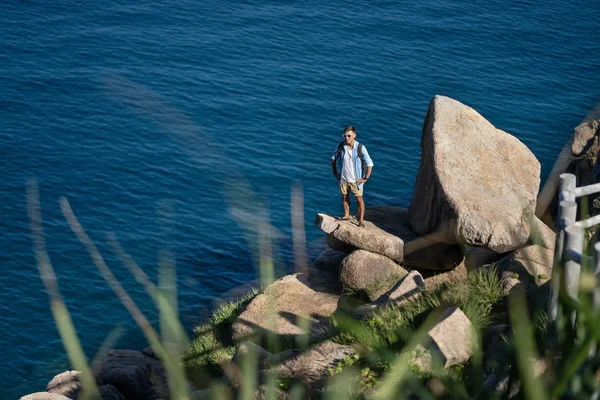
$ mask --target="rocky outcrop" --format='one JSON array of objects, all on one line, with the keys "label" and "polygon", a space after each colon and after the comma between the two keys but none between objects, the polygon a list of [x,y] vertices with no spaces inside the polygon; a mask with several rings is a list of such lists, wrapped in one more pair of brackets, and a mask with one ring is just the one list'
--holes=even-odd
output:
[{"label": "rocky outcrop", "polygon": [[475,337],[473,327],[470,321],[464,313],[458,307],[451,307],[441,314],[436,325],[428,332],[431,339],[435,346],[435,350],[439,350],[445,368],[455,365],[466,363],[472,354]]},{"label": "rocky outcrop", "polygon": [[529,223],[533,216],[540,179],[540,164],[528,148],[516,138],[496,128],[474,110],[455,100],[441,96],[435,96],[432,100],[424,123],[421,143],[422,159],[412,198],[409,218],[411,226],[418,235],[439,234],[444,241],[486,247],[499,253],[510,251],[519,248],[527,242],[530,230]]},{"label": "rocky outcrop", "polygon": [[[232,336],[235,341],[249,340],[266,331],[272,331],[284,337],[289,337],[309,333],[316,336],[320,335],[331,326],[328,317],[336,310],[341,291],[341,287],[334,276],[328,273],[314,269],[310,269],[309,273],[301,273],[285,276],[272,284],[261,294],[252,300],[245,310],[236,320],[232,326]],[[302,330],[299,318],[307,318],[310,325],[310,331],[306,332]]]},{"label": "rocky outcrop", "polygon": [[376,299],[391,288],[395,283],[408,274],[406,270],[391,260],[381,255],[362,250],[356,250],[342,261],[340,269],[340,281],[344,288],[352,292],[363,293],[372,301]]},{"label": "rocky outcrop", "polygon": [[381,296],[375,301],[380,302],[391,302],[400,303],[419,296],[425,289],[425,284],[422,275],[417,271],[410,271],[407,276],[403,279],[388,292]]},{"label": "rocky outcrop", "polygon": [[441,242],[436,235],[428,235],[420,238],[411,228],[409,222],[409,209],[391,206],[375,206],[366,208],[365,212],[366,228],[360,228],[352,221],[342,221],[326,214],[318,214],[314,223],[327,234],[327,244],[330,248],[341,252],[350,253],[358,249],[364,250],[382,255],[394,261],[412,267],[433,270],[449,270],[454,268],[462,262],[463,257],[460,247],[455,244]]}]

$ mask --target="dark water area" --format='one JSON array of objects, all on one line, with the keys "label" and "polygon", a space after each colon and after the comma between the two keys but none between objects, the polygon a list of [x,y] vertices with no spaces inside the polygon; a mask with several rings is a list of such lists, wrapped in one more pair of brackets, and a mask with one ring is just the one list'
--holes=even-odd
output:
[{"label": "dark water area", "polygon": [[436,94],[447,95],[475,108],[489,121],[523,141],[540,160],[544,179],[573,128],[600,99],[599,2],[588,0],[553,2],[513,1],[422,1],[418,2],[278,1],[205,2],[191,1],[7,1],[0,3],[0,263],[0,346],[3,352],[1,398],[12,398],[43,389],[51,377],[69,367],[35,263],[27,215],[26,188],[29,178],[38,181],[48,250],[63,295],[89,359],[116,327],[124,330],[115,347],[140,349],[146,345],[142,334],[99,274],[85,249],[70,230],[60,210],[59,197],[64,196],[122,284],[153,322],[158,316],[150,299],[112,252],[105,235],[113,233],[123,247],[156,282],[160,252],[169,251],[176,263],[181,320],[188,330],[203,319],[216,297],[256,277],[256,225],[267,217],[273,226],[278,271],[292,270],[291,187],[302,186],[308,254],[314,259],[324,241],[312,222],[316,212],[340,212],[341,205],[328,160],[346,124],[354,125],[376,164],[365,194],[367,204],[409,205],[420,160],[420,132],[429,101]]}]

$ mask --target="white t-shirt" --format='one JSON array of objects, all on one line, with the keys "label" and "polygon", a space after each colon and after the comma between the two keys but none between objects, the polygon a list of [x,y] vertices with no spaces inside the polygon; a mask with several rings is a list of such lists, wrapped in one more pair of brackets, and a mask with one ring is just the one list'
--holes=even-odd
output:
[{"label": "white t-shirt", "polygon": [[352,149],[348,149],[348,145],[344,145],[344,149],[345,153],[344,155],[341,176],[341,180],[346,182],[353,183],[356,181],[354,172],[354,168],[352,154]]}]

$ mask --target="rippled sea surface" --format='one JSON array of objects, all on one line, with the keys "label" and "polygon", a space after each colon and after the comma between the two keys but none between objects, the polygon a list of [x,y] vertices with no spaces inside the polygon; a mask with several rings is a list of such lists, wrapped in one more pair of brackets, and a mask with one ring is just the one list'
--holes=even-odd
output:
[{"label": "rippled sea surface", "polygon": [[339,212],[341,207],[328,160],[345,124],[354,124],[376,165],[366,190],[366,203],[408,206],[420,160],[420,131],[430,98],[437,93],[449,96],[475,108],[493,124],[521,139],[541,161],[544,178],[573,128],[600,99],[600,44],[598,40],[600,3],[590,0],[569,0],[558,2],[465,0],[404,2],[296,1],[123,1],[7,1],[0,3],[0,286],[0,348],[2,352],[0,398],[12,398],[43,389],[50,378],[69,367],[34,260],[27,213],[26,189],[29,178],[38,181],[48,250],[64,297],[87,355],[90,359],[111,333],[123,331],[114,347],[141,349],[145,344],[142,335],[100,275],[86,251],[70,230],[58,204],[63,195],[123,286],[154,322],[158,318],[150,299],[113,254],[106,235],[113,233],[121,245],[156,282],[160,254],[171,254],[176,263],[180,314],[188,330],[203,319],[215,298],[256,277],[256,222],[267,216],[276,229],[274,240],[279,273],[293,269],[290,193],[295,184],[303,189],[306,234],[309,257],[315,257],[324,242],[312,222],[316,212]]}]

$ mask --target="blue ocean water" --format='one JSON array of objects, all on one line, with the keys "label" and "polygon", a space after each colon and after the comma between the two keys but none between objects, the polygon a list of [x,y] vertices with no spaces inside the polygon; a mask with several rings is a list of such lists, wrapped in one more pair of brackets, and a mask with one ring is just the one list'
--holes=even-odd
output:
[{"label": "blue ocean water", "polygon": [[144,348],[144,337],[102,278],[85,249],[70,230],[60,209],[59,198],[64,196],[122,284],[152,321],[158,319],[152,302],[112,252],[105,236],[111,232],[155,282],[160,253],[170,252],[177,266],[180,317],[188,330],[202,319],[216,297],[256,277],[256,223],[267,217],[276,229],[274,241],[279,272],[292,268],[291,187],[302,187],[309,257],[314,257],[323,246],[322,237],[311,222],[316,212],[337,212],[341,207],[328,160],[345,124],[353,124],[376,164],[366,191],[366,203],[408,206],[420,160],[420,131],[429,101],[434,94],[445,94],[473,107],[495,125],[521,139],[541,161],[544,178],[572,129],[600,99],[599,2],[590,0],[568,0],[560,2],[455,0],[406,2],[298,1],[112,1],[8,1],[0,3],[0,265],[0,347],[3,353],[1,399],[44,389],[49,378],[69,367],[35,263],[27,217],[26,186],[29,179],[38,181],[48,250],[63,295],[89,359],[116,328],[124,330],[115,347]]}]

